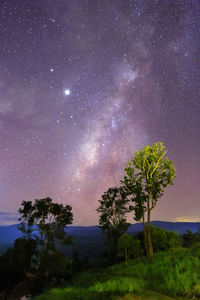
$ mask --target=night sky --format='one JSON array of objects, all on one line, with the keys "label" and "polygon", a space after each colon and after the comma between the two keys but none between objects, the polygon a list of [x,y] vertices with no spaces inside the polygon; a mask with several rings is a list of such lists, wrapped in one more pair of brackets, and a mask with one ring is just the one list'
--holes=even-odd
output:
[{"label": "night sky", "polygon": [[0,212],[9,219],[9,213],[16,213],[22,201],[51,196],[54,201],[72,205],[76,225],[90,225],[98,223],[98,216],[95,211],[100,197],[109,187],[118,185],[123,176],[126,162],[134,156],[134,152],[146,145],[158,141],[163,142],[168,152],[168,158],[174,161],[177,176],[172,187],[168,187],[153,212],[153,219],[175,221],[200,221],[200,34],[200,1],[195,0],[74,0],[1,0],[0,31]]}]

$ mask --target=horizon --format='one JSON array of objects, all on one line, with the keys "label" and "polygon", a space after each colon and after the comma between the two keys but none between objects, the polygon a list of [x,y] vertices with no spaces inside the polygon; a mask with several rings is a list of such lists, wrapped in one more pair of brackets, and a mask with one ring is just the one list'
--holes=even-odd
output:
[{"label": "horizon", "polygon": [[[152,222],[150,223],[155,222],[172,223],[192,223],[194,224],[199,223],[200,225],[200,220],[198,221],[176,221],[162,220],[154,219],[150,221]],[[101,227],[97,224],[89,225],[80,225],[72,223],[73,224],[70,224],[66,226],[67,228],[70,227]],[[15,225],[19,225],[19,223],[1,223],[1,218],[0,220],[0,227],[7,227]],[[129,226],[131,225],[140,224],[142,223],[138,221],[137,223],[136,221],[132,223],[129,222]]]}]

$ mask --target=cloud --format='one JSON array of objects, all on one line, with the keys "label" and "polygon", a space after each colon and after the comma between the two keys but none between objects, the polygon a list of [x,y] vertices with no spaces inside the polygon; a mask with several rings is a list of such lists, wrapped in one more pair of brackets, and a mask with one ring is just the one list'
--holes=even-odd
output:
[{"label": "cloud", "polygon": [[4,212],[0,211],[0,225],[10,225],[18,223],[18,217],[17,213]]}]

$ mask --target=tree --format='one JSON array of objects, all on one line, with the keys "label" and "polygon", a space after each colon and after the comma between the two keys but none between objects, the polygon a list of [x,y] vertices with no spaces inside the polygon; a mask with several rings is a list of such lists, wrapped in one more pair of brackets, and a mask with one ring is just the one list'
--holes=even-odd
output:
[{"label": "tree", "polygon": [[123,250],[124,252],[125,263],[127,266],[128,256],[128,250],[132,248],[133,240],[133,239],[130,235],[125,233],[126,234],[121,235],[119,239],[118,240],[118,248],[119,250]]},{"label": "tree", "polygon": [[66,241],[65,226],[72,223],[73,219],[72,208],[70,205],[66,205],[55,203],[53,203],[51,198],[47,197],[42,199],[37,199],[33,202],[29,201],[23,201],[18,211],[20,215],[21,215],[19,219],[20,223],[19,228],[22,232],[28,236],[32,236],[34,231],[39,234],[39,239],[42,250],[46,250],[49,248],[54,247],[54,243],[55,237],[61,241]]},{"label": "tree", "polygon": [[156,252],[161,251],[165,251],[169,249],[169,248],[176,247],[181,245],[181,241],[179,237],[177,232],[173,231],[169,231],[159,227],[151,226],[151,237],[154,251]]},{"label": "tree", "polygon": [[17,269],[24,274],[30,270],[31,266],[31,261],[32,257],[36,254],[37,250],[37,242],[35,239],[27,238],[19,238],[15,240],[13,248],[11,248],[12,254],[13,262]]},{"label": "tree", "polygon": [[142,256],[144,253],[144,248],[141,247],[141,241],[138,239],[133,238],[132,245],[129,251],[130,255],[132,258],[136,258]]},{"label": "tree", "polygon": [[8,294],[13,288],[13,287],[26,278],[26,272],[30,271],[31,267],[31,260],[33,256],[36,252],[37,243],[34,239],[26,238],[19,238],[15,240],[13,247],[9,248],[0,258],[0,291],[4,289]]},{"label": "tree", "polygon": [[187,229],[183,235],[182,234],[183,246],[186,247],[190,247],[195,244],[199,242],[200,242],[200,231],[194,233],[190,230]]},{"label": "tree", "polygon": [[136,221],[140,221],[143,225],[144,233],[145,247],[147,256],[153,256],[153,248],[151,238],[151,227],[150,223],[151,219],[151,213],[152,209],[156,206],[158,199],[163,195],[165,187],[173,184],[173,180],[175,177],[175,168],[173,165],[173,161],[170,161],[166,156],[166,152],[163,143],[159,143],[155,143],[151,146],[148,145],[141,150],[135,152],[135,157],[128,162],[125,171],[126,175],[124,176],[124,180],[122,181],[123,187],[133,204],[132,208],[135,214],[134,218]]},{"label": "tree", "polygon": [[99,201],[99,206],[96,211],[100,214],[99,221],[99,225],[101,229],[106,237],[106,240],[109,247],[109,251],[110,259],[113,263],[117,257],[117,243],[120,236],[127,231],[129,225],[126,221],[126,215],[129,210],[128,205],[128,200],[126,194],[122,188],[113,187],[115,188],[110,188],[104,193]]},{"label": "tree", "polygon": [[58,251],[54,251],[46,254],[43,259],[40,268],[43,269],[43,272],[47,271],[46,267],[48,264],[48,277],[60,279],[58,278],[66,278],[70,276],[71,274],[71,265],[69,261],[66,257],[65,255]]}]

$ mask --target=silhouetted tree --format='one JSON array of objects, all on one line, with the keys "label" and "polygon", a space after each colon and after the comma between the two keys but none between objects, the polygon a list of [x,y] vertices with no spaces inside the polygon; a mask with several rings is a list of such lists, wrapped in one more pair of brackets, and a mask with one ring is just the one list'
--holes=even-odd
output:
[{"label": "silhouetted tree", "polygon": [[[51,252],[45,253],[40,265],[40,270],[44,273],[48,271],[47,277],[53,277],[58,279],[61,278],[68,278],[71,273],[71,265],[69,261],[66,257],[65,255],[58,251],[55,251]],[[48,264],[48,268],[47,270],[47,266]]]},{"label": "silhouetted tree", "polygon": [[126,221],[126,215],[129,210],[128,205],[128,200],[126,194],[122,188],[113,187],[115,188],[110,188],[104,193],[99,201],[99,206],[97,212],[100,214],[99,219],[99,225],[104,234],[106,238],[106,241],[109,247],[109,254],[111,262],[116,261],[117,255],[117,243],[120,236],[127,231],[129,225]]},{"label": "silhouetted tree", "polygon": [[19,238],[15,240],[13,247],[8,249],[4,255],[0,256],[0,291],[4,289],[9,292],[15,285],[22,281],[26,278],[26,273],[31,271],[31,261],[33,256],[36,252],[37,245],[37,241],[35,239],[27,238]]},{"label": "silhouetted tree", "polygon": [[37,232],[39,235],[39,239],[42,250],[46,250],[49,248],[54,248],[54,240],[55,238],[62,241],[66,241],[65,226],[72,223],[73,219],[72,208],[70,205],[66,205],[55,203],[53,203],[51,198],[47,197],[42,199],[37,199],[33,202],[29,201],[23,201],[19,210],[19,214],[21,215],[19,219],[20,223],[19,228],[22,232],[28,236],[33,235],[33,232]]},{"label": "silhouetted tree", "polygon": [[173,184],[173,180],[175,176],[175,169],[173,165],[173,161],[170,161],[166,156],[165,146],[161,143],[156,143],[151,146],[148,145],[141,150],[135,152],[135,157],[128,162],[125,170],[126,174],[123,181],[122,180],[123,187],[133,204],[132,208],[135,214],[133,218],[137,221],[140,221],[143,225],[144,233],[145,247],[147,256],[153,256],[153,248],[151,238],[151,227],[150,223],[151,219],[151,210],[155,207],[158,200],[163,194],[164,188],[169,185]]}]

